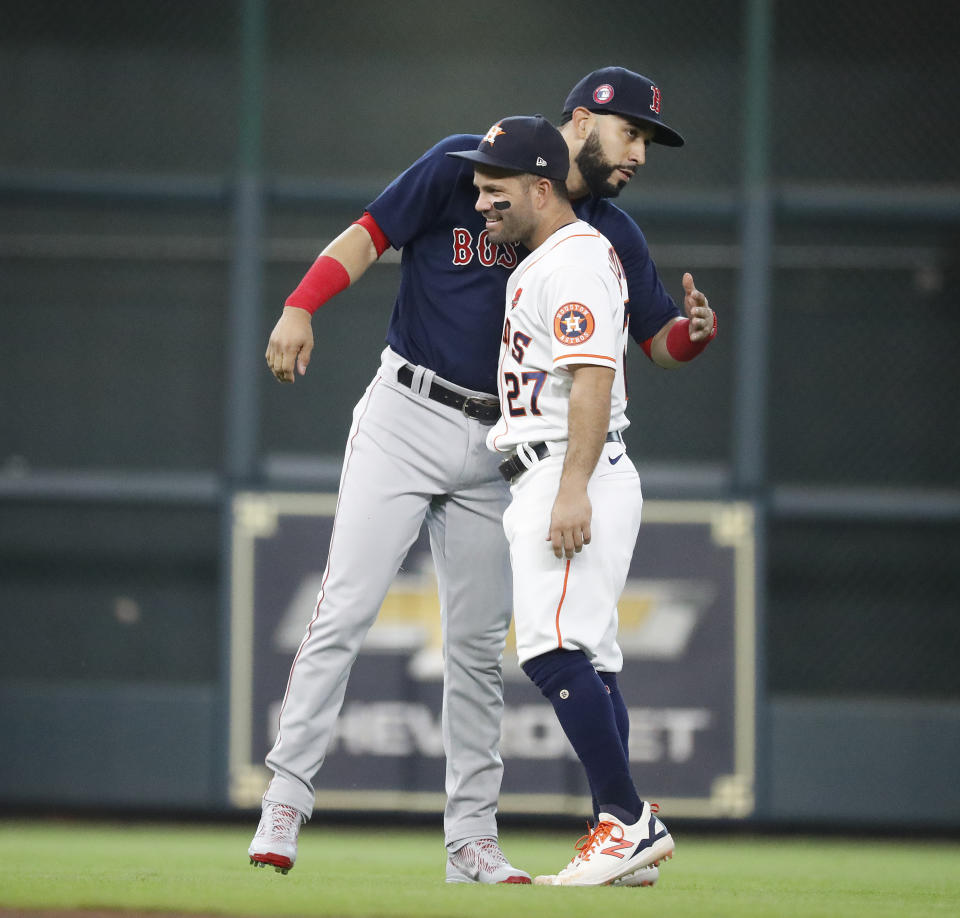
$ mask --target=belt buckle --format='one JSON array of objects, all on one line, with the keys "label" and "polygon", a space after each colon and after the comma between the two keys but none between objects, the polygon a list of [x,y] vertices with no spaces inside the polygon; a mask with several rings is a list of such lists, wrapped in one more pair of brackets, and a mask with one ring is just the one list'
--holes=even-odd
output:
[{"label": "belt buckle", "polygon": [[470,396],[464,398],[461,408],[463,415],[469,419],[478,420],[484,423],[495,423],[495,420],[489,421],[479,416],[479,413],[472,414],[469,409],[473,403],[479,407],[473,411],[479,411],[479,409],[491,409],[495,408],[499,409],[499,401],[492,399],[486,399]]}]

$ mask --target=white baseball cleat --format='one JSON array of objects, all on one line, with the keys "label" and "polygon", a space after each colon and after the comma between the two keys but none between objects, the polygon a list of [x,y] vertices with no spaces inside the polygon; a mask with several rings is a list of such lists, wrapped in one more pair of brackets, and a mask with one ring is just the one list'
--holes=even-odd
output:
[{"label": "white baseball cleat", "polygon": [[496,838],[488,837],[470,841],[448,856],[446,868],[446,883],[515,884],[531,884],[530,875],[510,865],[499,846]]},{"label": "white baseball cleat", "polygon": [[257,831],[248,849],[251,864],[256,867],[273,866],[278,873],[286,874],[296,863],[298,837],[300,826],[306,821],[306,817],[293,807],[276,803],[265,803]]},{"label": "white baseball cleat", "polygon": [[623,876],[614,881],[609,885],[619,887],[651,887],[655,885],[659,877],[659,868],[655,866],[649,866],[640,868],[632,873]]},{"label": "white baseball cleat", "polygon": [[645,867],[658,867],[661,861],[673,857],[674,841],[650,804],[645,802],[639,819],[634,825],[627,825],[609,813],[600,813],[598,825],[577,844],[579,853],[558,874],[539,876],[533,882],[538,885],[587,886],[608,885]]}]

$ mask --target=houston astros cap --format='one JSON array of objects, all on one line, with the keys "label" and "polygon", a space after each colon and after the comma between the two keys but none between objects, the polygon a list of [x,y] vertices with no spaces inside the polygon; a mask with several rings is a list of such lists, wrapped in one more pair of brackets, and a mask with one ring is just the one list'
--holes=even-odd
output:
[{"label": "houston astros cap", "polygon": [[560,181],[566,181],[569,165],[569,152],[565,141],[559,131],[540,114],[532,116],[514,116],[502,119],[490,128],[475,151],[449,152],[445,155],[520,173],[528,173]]},{"label": "houston astros cap", "polygon": [[563,114],[568,114],[578,107],[583,107],[591,111],[614,113],[654,128],[653,142],[669,146],[679,147],[684,144],[684,137],[661,121],[661,92],[652,80],[621,67],[609,66],[592,72],[577,83],[571,91],[564,104]]}]

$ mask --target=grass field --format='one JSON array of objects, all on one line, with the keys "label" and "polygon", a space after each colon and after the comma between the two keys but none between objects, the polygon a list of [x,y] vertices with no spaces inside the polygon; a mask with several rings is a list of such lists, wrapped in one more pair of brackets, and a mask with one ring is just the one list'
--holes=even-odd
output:
[{"label": "grass field", "polygon": [[[324,828],[319,821],[303,829],[298,865],[288,876],[249,867],[245,852],[252,826],[234,825],[111,824],[71,821],[0,821],[0,915],[29,915],[32,910],[113,909],[139,913],[162,911],[211,915],[300,916],[382,916],[386,918],[457,916],[464,918],[557,918],[603,914],[611,909],[674,918],[691,916],[867,918],[960,915],[960,844],[943,841],[858,840],[687,835],[676,832],[677,856],[663,867],[656,888],[565,889],[524,886],[481,887],[443,884],[444,853],[439,831]],[[572,852],[573,835],[505,831],[501,840],[512,861],[533,873],[556,872]]]}]

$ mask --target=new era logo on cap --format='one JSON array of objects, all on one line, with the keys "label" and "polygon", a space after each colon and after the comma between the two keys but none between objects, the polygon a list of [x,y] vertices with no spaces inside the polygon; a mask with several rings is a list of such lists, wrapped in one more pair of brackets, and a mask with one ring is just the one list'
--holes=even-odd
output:
[{"label": "new era logo on cap", "polygon": [[544,167],[548,165],[547,161],[542,158],[543,157],[538,156],[535,164],[539,167]]}]

